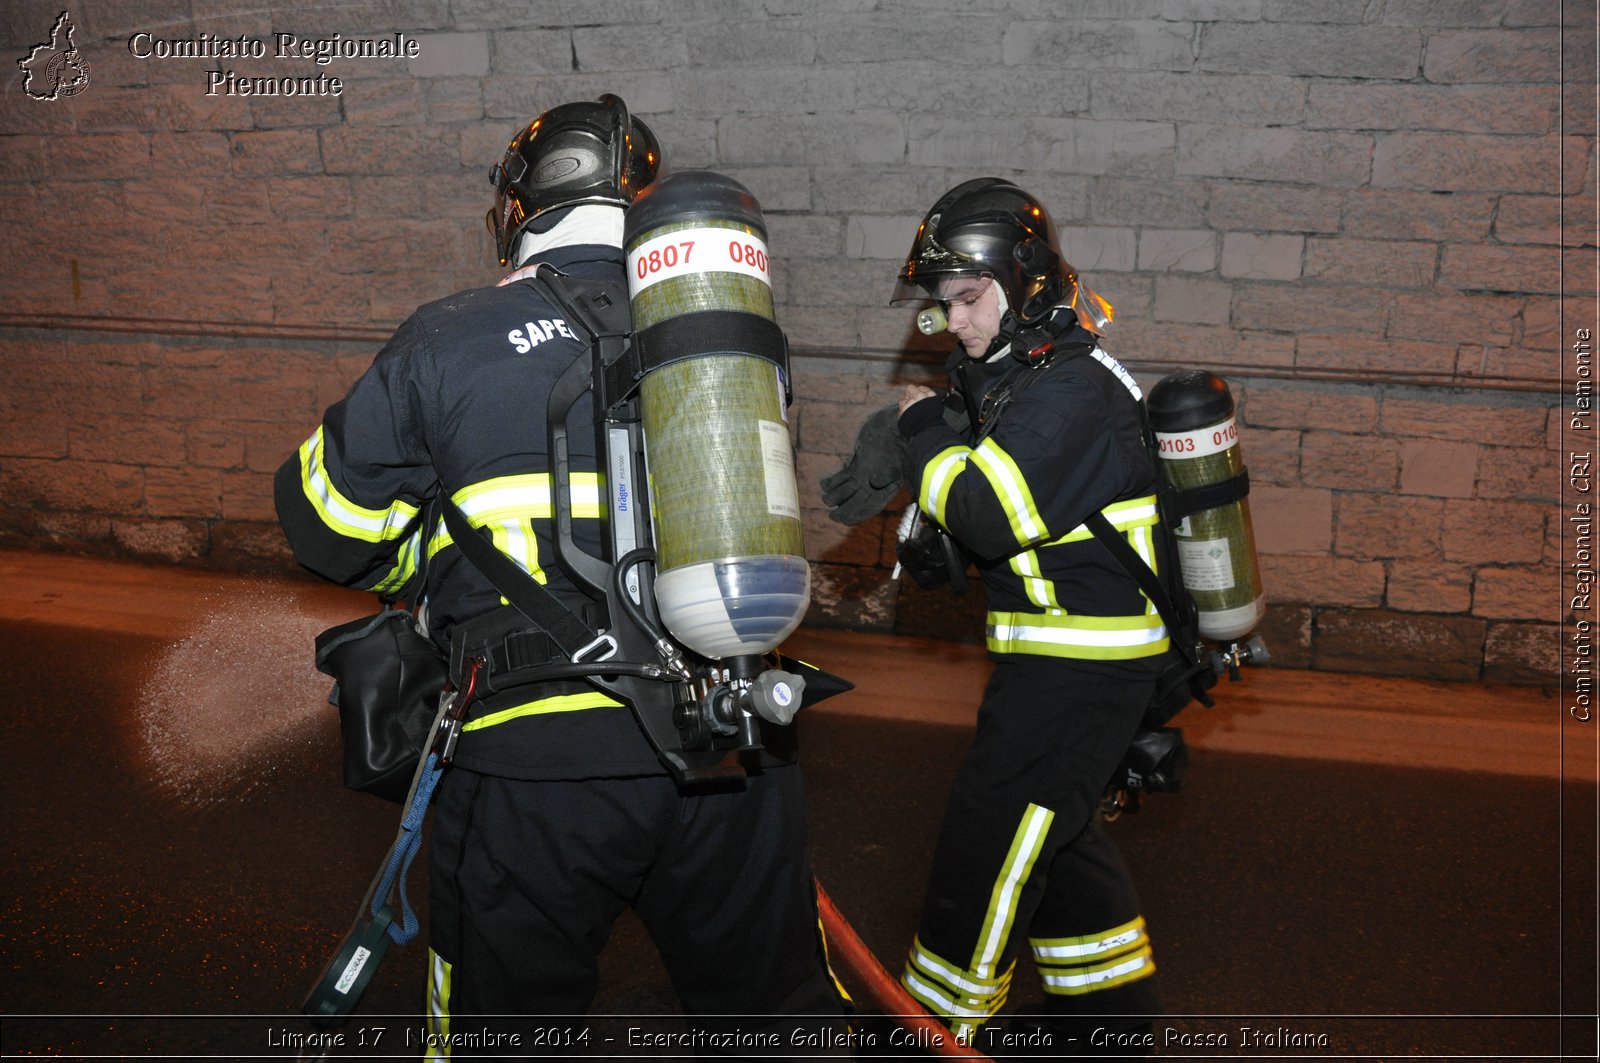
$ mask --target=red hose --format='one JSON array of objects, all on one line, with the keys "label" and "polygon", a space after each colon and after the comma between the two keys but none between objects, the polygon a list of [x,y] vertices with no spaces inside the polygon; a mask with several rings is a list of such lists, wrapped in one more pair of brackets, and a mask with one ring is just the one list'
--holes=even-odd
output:
[{"label": "red hose", "polygon": [[943,1023],[927,1014],[882,965],[827,895],[820,883],[816,881],[815,889],[819,913],[828,945],[829,960],[842,972],[864,988],[867,995],[883,1013],[907,1030],[920,1034],[916,1043],[937,1056],[989,1062],[989,1058],[959,1041]]}]

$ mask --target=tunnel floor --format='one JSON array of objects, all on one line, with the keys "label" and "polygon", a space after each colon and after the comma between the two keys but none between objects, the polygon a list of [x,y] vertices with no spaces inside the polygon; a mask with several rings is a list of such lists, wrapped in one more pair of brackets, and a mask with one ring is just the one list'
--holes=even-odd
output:
[{"label": "tunnel floor", "polygon": [[[295,1058],[309,1028],[297,1008],[348,927],[396,827],[396,807],[340,787],[337,726],[304,641],[327,617],[246,590],[231,599],[221,628],[206,632],[217,598],[198,597],[189,621],[171,625],[0,618],[0,683],[11,694],[0,724],[7,765],[0,779],[3,808],[3,1052],[4,1056]],[[1592,1058],[1595,1044],[1595,788],[1592,780],[1232,751],[1197,745],[1184,793],[1149,796],[1141,811],[1109,825],[1140,887],[1169,1014],[1157,1024],[1157,1055],[1179,1058]],[[830,896],[886,966],[897,970],[914,928],[944,790],[971,731],[959,722],[920,722],[917,704],[883,716],[817,708],[800,719],[814,865]],[[642,929],[625,916],[606,951],[588,1055],[670,1058],[626,1043],[628,1029],[682,1029],[668,982]],[[391,947],[331,1058],[408,1058],[418,1055],[424,946]],[[1024,1009],[1039,997],[1030,971],[1019,969],[1012,1005]],[[408,888],[417,910],[426,911],[426,876],[420,860]]]}]

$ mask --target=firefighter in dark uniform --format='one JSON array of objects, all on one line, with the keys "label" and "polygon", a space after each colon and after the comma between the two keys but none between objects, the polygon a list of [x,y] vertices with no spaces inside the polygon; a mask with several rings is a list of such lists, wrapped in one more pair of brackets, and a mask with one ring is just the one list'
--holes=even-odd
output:
[{"label": "firefighter in dark uniform", "polygon": [[[1111,312],[1061,257],[1049,215],[1037,200],[1008,181],[982,177],[953,188],[929,210],[902,270],[894,299],[935,300],[960,344],[951,359],[951,391],[908,386],[897,409],[905,485],[937,533],[951,536],[978,568],[988,599],[987,646],[995,667],[979,713],[976,734],[949,795],[922,915],[901,981],[909,993],[958,1032],[975,1035],[1005,1003],[1018,953],[1029,946],[1043,981],[1051,1052],[1084,1051],[1093,1027],[1144,1029],[1159,1006],[1150,942],[1129,875],[1095,818],[1098,802],[1151,700],[1168,637],[1160,618],[1129,575],[1082,524],[1097,511],[1148,561],[1154,558],[1156,472],[1142,437],[1137,383],[1097,342]],[[826,500],[845,503],[843,517],[860,519],[892,477],[870,471],[890,448],[880,448],[824,482]]]},{"label": "firefighter in dark uniform", "polygon": [[[430,846],[428,1023],[439,1037],[485,1031],[484,1050],[581,1054],[585,1045],[549,1038],[543,1016],[582,1016],[598,990],[596,959],[622,909],[634,907],[659,949],[683,1008],[702,1033],[815,1025],[841,1009],[822,955],[805,838],[800,771],[790,764],[751,774],[746,787],[718,793],[681,793],[625,705],[579,679],[512,687],[471,703],[453,763],[437,790]],[[572,609],[592,615],[593,607],[555,561],[546,405],[555,380],[590,347],[559,308],[526,283],[504,284],[460,292],[416,310],[276,478],[277,512],[300,563],[336,583],[425,602],[426,625],[441,647],[480,630],[473,623],[508,612],[496,590],[461,553],[428,503],[447,492],[474,527]],[[555,107],[520,131],[490,175],[498,194],[489,216],[502,264],[548,263],[569,277],[624,282],[623,209],[661,170],[660,148],[652,132],[614,96]],[[593,434],[570,436],[574,538],[596,557],[601,553]],[[572,420],[589,423],[587,396]]]}]

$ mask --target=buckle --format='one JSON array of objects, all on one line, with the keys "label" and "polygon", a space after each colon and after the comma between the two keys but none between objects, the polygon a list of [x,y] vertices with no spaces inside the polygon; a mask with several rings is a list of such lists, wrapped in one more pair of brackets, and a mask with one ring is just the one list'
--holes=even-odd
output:
[{"label": "buckle", "polygon": [[[603,632],[593,640],[575,652],[570,659],[572,664],[580,664],[592,660],[601,661],[608,660],[615,656],[618,651],[618,647],[615,637]],[[604,652],[596,654],[593,652],[604,647]]]}]

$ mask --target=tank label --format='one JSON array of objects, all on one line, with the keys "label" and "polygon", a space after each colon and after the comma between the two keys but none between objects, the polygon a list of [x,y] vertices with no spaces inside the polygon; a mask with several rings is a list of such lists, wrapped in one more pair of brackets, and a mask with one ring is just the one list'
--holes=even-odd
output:
[{"label": "tank label", "polygon": [[1200,457],[1224,452],[1238,443],[1238,431],[1235,417],[1230,417],[1225,422],[1181,433],[1155,432],[1161,457],[1171,460]]},{"label": "tank label", "polygon": [[1184,584],[1191,592],[1204,591],[1225,591],[1233,589],[1236,585],[1229,541],[1225,539],[1193,540],[1186,541],[1179,539],[1177,546]]},{"label": "tank label", "polygon": [[661,281],[702,273],[729,272],[753,277],[771,287],[767,246],[759,237],[741,230],[715,227],[673,230],[645,241],[629,253],[627,261],[631,296]]},{"label": "tank label", "polygon": [[[611,526],[615,547],[615,557],[620,558],[633,551],[638,545],[636,530],[636,514],[640,501],[636,496],[631,459],[631,437],[627,427],[612,427],[607,430],[610,470]],[[625,575],[627,591],[636,603],[641,601],[638,568],[634,565]]]},{"label": "tank label", "polygon": [[758,422],[760,430],[766,494],[766,508],[770,515],[800,519],[799,501],[790,435],[786,426],[780,423],[763,419]]}]

